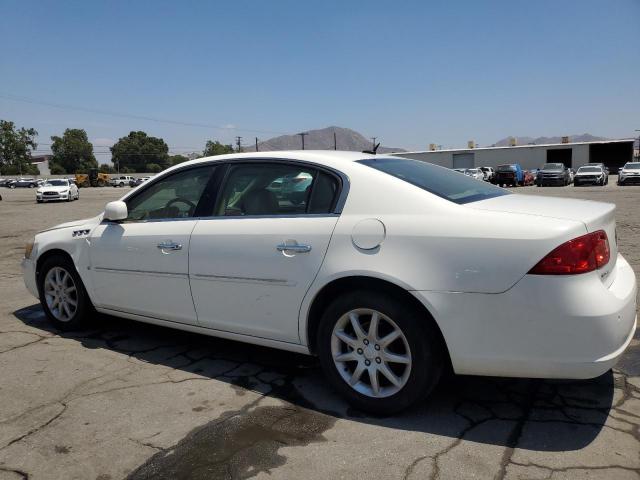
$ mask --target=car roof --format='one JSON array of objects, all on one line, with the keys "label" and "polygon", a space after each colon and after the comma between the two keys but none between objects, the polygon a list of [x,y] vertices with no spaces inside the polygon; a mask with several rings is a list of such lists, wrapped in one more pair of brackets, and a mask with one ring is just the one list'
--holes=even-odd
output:
[{"label": "car roof", "polygon": [[221,161],[251,159],[273,159],[294,160],[307,161],[324,165],[336,167],[346,162],[349,163],[370,158],[379,158],[387,155],[376,155],[352,151],[316,150],[293,150],[289,151],[278,151],[256,152],[238,153],[205,157],[178,164],[176,167],[183,167],[187,165],[196,165],[213,161]]}]

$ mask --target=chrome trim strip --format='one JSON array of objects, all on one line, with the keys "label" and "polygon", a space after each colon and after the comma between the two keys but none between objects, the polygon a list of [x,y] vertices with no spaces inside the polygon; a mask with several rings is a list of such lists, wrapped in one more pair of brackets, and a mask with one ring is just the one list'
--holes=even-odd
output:
[{"label": "chrome trim strip", "polygon": [[200,274],[196,273],[189,276],[192,278],[203,280],[216,281],[246,283],[254,283],[274,285],[291,286],[297,285],[295,282],[291,282],[285,279],[262,278],[254,277],[244,277],[223,275]]},{"label": "chrome trim strip", "polygon": [[93,267],[93,271],[98,271],[108,273],[131,274],[135,275],[152,276],[168,277],[177,278],[188,278],[188,274],[184,273],[163,272],[159,271],[133,270],[135,269],[120,269],[101,267]]}]

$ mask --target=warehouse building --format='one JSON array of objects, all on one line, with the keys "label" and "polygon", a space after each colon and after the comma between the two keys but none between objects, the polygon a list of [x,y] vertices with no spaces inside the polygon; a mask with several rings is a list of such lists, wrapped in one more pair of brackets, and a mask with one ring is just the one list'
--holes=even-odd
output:
[{"label": "warehouse building", "polygon": [[434,150],[394,153],[395,156],[420,160],[450,168],[495,167],[499,165],[518,163],[525,169],[541,168],[545,163],[563,163],[569,168],[576,169],[587,163],[603,163],[609,168],[611,173],[617,172],[625,163],[633,161],[634,139],[613,140],[537,145],[526,145],[495,147],[485,147],[461,149]]}]

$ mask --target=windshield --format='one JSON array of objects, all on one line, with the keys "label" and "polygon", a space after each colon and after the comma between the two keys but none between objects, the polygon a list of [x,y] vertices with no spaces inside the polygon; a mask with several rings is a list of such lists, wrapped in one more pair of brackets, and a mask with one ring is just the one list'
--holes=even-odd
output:
[{"label": "windshield", "polygon": [[407,182],[433,194],[458,204],[463,204],[509,194],[509,192],[500,188],[457,173],[451,170],[428,163],[412,159],[377,158],[373,159],[361,160],[358,162]]},{"label": "windshield", "polygon": [[580,167],[578,170],[578,173],[584,173],[588,172],[601,173],[601,168],[599,167],[595,167],[588,166],[584,167]]},{"label": "windshield", "polygon": [[542,169],[545,170],[563,170],[564,168],[564,164],[560,163],[547,163],[549,164],[545,164]]},{"label": "windshield", "polygon": [[45,184],[45,186],[68,186],[68,184],[67,180],[57,179],[51,179],[53,180],[48,180]]},{"label": "windshield", "polygon": [[640,162],[632,162],[634,163],[629,163],[625,164],[624,169],[640,169]]}]

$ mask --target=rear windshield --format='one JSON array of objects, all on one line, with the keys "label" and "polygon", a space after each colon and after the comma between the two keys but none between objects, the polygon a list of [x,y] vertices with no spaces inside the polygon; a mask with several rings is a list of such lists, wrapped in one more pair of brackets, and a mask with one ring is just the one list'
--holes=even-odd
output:
[{"label": "rear windshield", "polygon": [[500,172],[509,171],[515,171],[516,169],[515,165],[499,165],[496,170]]},{"label": "rear windshield", "polygon": [[564,168],[564,164],[560,163],[547,163],[549,164],[545,164],[542,169],[545,170],[563,170]]},{"label": "rear windshield", "polygon": [[505,190],[445,168],[421,161],[401,158],[377,158],[357,161],[358,162],[407,182],[433,194],[458,204],[464,204],[504,195],[511,194]]}]

